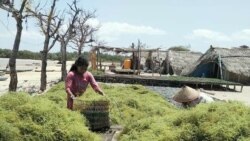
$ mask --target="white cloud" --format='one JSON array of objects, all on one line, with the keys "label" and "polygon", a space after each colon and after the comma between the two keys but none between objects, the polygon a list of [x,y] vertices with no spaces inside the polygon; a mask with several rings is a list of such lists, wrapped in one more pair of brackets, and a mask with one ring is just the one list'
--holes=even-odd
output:
[{"label": "white cloud", "polygon": [[140,25],[142,26],[128,24],[128,23],[110,22],[106,22],[108,23],[103,23],[100,30],[100,34],[103,35],[112,35],[131,34],[139,34],[156,35],[164,35],[165,33],[165,31],[156,28],[150,27],[152,26],[148,26]]},{"label": "white cloud", "polygon": [[241,31],[236,33],[232,34],[232,39],[239,40],[250,41],[250,29],[245,29]]},{"label": "white cloud", "polygon": [[87,20],[86,23],[87,24],[93,27],[99,27],[101,24],[99,20],[94,18]]},{"label": "white cloud", "polygon": [[[28,31],[30,30],[26,31],[28,30],[23,30],[22,33],[22,37],[20,38],[25,39],[35,39],[39,38],[39,39],[43,37],[38,31]],[[2,33],[1,32],[0,37],[7,38],[11,38],[9,37],[14,38],[15,38],[16,34],[16,31],[7,31],[9,32]]]},{"label": "white cloud", "polygon": [[[104,22],[106,23],[102,23],[99,30],[97,34],[98,35],[100,39],[108,41],[112,41],[120,39],[119,38],[119,36],[124,35],[164,35],[166,34],[165,31],[161,30],[157,28],[154,28],[150,26],[140,25],[132,25],[127,23],[113,22]],[[97,21],[96,23],[98,23]]]},{"label": "white cloud", "polygon": [[26,31],[28,30],[23,30],[22,33],[22,38],[29,39],[40,39],[44,37],[45,36],[41,35],[43,34],[37,31],[28,31],[30,30]]},{"label": "white cloud", "polygon": [[196,38],[201,39],[211,40],[220,41],[229,41],[230,39],[231,38],[226,35],[222,33],[206,29],[195,29],[197,30],[193,30],[191,35],[186,36],[186,38],[191,39],[198,39]]},{"label": "white cloud", "polygon": [[[125,35],[129,36],[130,35],[135,35],[139,37],[139,36],[146,35],[152,35],[150,36],[159,35],[163,35],[167,34],[163,30],[149,26],[141,25],[134,25],[126,23],[116,22],[105,22],[101,23],[98,19],[92,18],[94,19],[89,19],[86,23],[93,27],[97,27],[101,28],[97,31],[97,37],[101,40],[108,41],[106,42],[111,42],[119,40],[120,36]],[[25,31],[27,30],[23,30],[22,37],[22,39],[26,39],[28,40],[35,39],[39,39],[43,38],[43,36],[39,31],[31,30]],[[0,37],[5,37],[7,38],[12,37],[15,35],[15,31],[10,31],[12,32],[7,34],[1,33],[0,32]],[[63,24],[61,30],[64,31],[67,29],[67,25],[65,24]]]},{"label": "white cloud", "polygon": [[197,30],[193,30],[191,34],[186,36],[185,37],[185,38],[190,39],[201,39],[209,41],[232,41],[230,42],[237,41],[250,41],[250,29],[246,29],[236,32],[230,34],[226,34],[219,32],[206,29],[195,29]]}]

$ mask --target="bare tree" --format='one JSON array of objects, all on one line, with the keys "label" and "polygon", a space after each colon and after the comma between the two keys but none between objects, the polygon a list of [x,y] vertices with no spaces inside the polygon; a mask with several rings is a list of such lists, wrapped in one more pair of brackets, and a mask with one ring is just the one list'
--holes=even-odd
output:
[{"label": "bare tree", "polygon": [[88,12],[84,11],[83,13],[82,11],[80,18],[77,20],[76,35],[72,40],[72,43],[77,47],[71,47],[74,49],[78,51],[78,56],[80,56],[83,48],[86,43],[89,43],[94,41],[92,36],[94,32],[95,32],[100,28],[98,27],[93,27],[86,23],[89,19],[94,18],[95,18],[95,11],[93,12]]},{"label": "bare tree", "polygon": [[59,39],[58,39],[61,45],[61,64],[62,62],[61,71],[61,80],[64,81],[66,77],[67,74],[66,69],[67,51],[67,46],[69,42],[72,38],[74,38],[76,32],[75,31],[75,24],[77,20],[79,15],[82,10],[77,7],[77,5],[76,0],[74,0],[70,6],[68,3],[68,5],[70,9],[69,16],[70,14],[70,19],[67,27],[66,30],[60,30],[58,31]]},{"label": "bare tree", "polygon": [[16,27],[17,29],[16,34],[12,51],[11,56],[9,59],[9,63],[8,65],[10,69],[10,76],[9,91],[16,91],[17,87],[18,79],[16,69],[16,64],[17,52],[18,54],[20,44],[23,27],[23,19],[27,17],[28,16],[23,13],[25,12],[24,9],[25,9],[28,2],[28,0],[23,0],[21,3],[21,7],[18,9],[14,7],[14,0],[10,1],[11,0],[1,0],[0,3],[0,8],[8,12],[12,13],[12,17],[16,20]]},{"label": "bare tree", "polygon": [[[45,37],[43,49],[44,50],[40,51],[40,52],[42,56],[41,77],[40,82],[40,90],[42,91],[46,90],[47,80],[46,70],[47,66],[47,60],[48,52],[52,49],[59,37],[60,36],[56,34],[61,26],[62,19],[60,18],[58,18],[58,13],[57,15],[55,7],[56,5],[56,1],[58,0],[53,0],[53,1],[48,14],[44,10],[44,15],[41,11],[41,9],[39,10],[38,11],[40,3],[38,6],[34,9],[36,10],[28,9],[28,13],[29,12],[38,20],[39,24],[38,24],[41,29],[42,33],[46,36]],[[52,41],[51,43],[51,39],[53,39]]]}]

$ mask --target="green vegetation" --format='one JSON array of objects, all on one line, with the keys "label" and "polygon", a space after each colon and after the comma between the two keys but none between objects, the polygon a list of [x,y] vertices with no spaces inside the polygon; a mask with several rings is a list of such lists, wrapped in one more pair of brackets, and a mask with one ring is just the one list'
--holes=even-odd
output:
[{"label": "green vegetation", "polygon": [[[41,54],[38,52],[33,52],[26,50],[20,50],[18,53],[18,54],[17,58],[20,59],[27,59],[40,60],[41,58]],[[0,58],[10,58],[11,52],[11,50],[9,49],[0,49]],[[48,55],[48,59],[53,60],[59,60],[61,56],[60,52],[56,52],[58,53],[49,53]],[[76,56],[77,56],[77,52],[73,52],[71,53],[67,53],[67,56],[69,60],[75,60]]]},{"label": "green vegetation", "polygon": [[123,61],[126,57],[117,55],[111,55],[105,54],[101,54],[101,60],[104,61],[115,62],[119,62]]},{"label": "green vegetation", "polygon": [[[17,58],[20,59],[27,59],[40,60],[41,58],[41,54],[38,52],[33,52],[26,50],[19,50]],[[124,57],[117,55],[115,55],[101,54],[102,61],[108,61],[119,62],[123,60],[124,58]],[[1,49],[0,47],[0,58],[10,58],[11,54],[11,50],[9,49]],[[61,56],[61,53],[59,52],[55,52],[57,53],[49,53],[48,55],[48,59],[53,60],[60,60]],[[67,52],[67,56],[68,60],[75,60],[77,57],[77,52]],[[89,55],[88,52],[85,52],[81,54],[85,57],[88,58]]]},{"label": "green vegetation", "polygon": [[175,47],[171,47],[167,50],[180,51],[190,51],[190,48],[185,46],[173,46]]},{"label": "green vegetation", "polygon": [[[225,103],[221,102],[216,102],[212,104],[201,104],[194,108],[188,109],[178,109],[169,103],[163,98],[155,93],[146,89],[142,86],[138,85],[116,85],[102,84],[101,86],[106,94],[105,97],[98,95],[89,87],[84,95],[78,98],[83,101],[88,101],[105,100],[110,102],[110,114],[111,124],[120,124],[125,128],[118,139],[122,141],[134,140],[139,141],[149,141],[153,140],[164,141],[166,140],[171,141],[181,140],[186,141],[214,140],[218,141],[250,140],[250,108],[236,102]],[[64,84],[61,83],[52,88],[44,95],[35,97],[31,97],[24,94],[12,94],[0,97],[0,111],[1,115],[0,120],[1,125],[0,130],[0,140],[15,140],[19,139],[28,140],[36,139],[45,140],[81,140],[78,138],[89,140],[100,140],[98,135],[87,130],[87,122],[80,116],[80,112],[73,112],[66,109],[66,94],[64,90]],[[73,139],[68,137],[75,137]]]},{"label": "green vegetation", "polygon": [[85,118],[78,113],[70,111],[65,108],[59,106],[53,102],[45,98],[39,96],[35,97],[28,96],[28,94],[9,94],[4,96],[0,97],[1,102],[0,105],[0,140],[3,141],[31,140],[42,141],[49,140],[76,141],[83,140],[87,141],[92,140],[100,140],[99,136],[93,133],[91,133],[85,125]]}]

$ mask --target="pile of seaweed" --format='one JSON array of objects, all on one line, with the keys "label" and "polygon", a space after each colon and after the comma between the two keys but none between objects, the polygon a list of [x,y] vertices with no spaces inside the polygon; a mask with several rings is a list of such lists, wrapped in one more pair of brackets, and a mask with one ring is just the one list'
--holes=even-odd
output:
[{"label": "pile of seaweed", "polygon": [[[222,141],[226,140],[230,141],[237,140],[250,140],[250,108],[238,102],[217,102],[210,104],[200,104],[194,108],[186,109],[178,109],[155,92],[151,91],[140,85],[123,85],[101,84],[102,89],[106,94],[106,96],[101,96],[97,94],[89,87],[84,95],[77,99],[88,102],[91,101],[108,101],[109,107],[109,116],[111,125],[118,124],[123,126],[124,128],[118,139],[122,141],[134,140],[139,141],[163,140],[174,141],[178,140],[189,141],[211,140]],[[64,88],[64,84],[61,83],[51,88],[46,94],[39,96],[31,97],[26,94],[10,94],[0,97],[0,126],[0,139],[5,140],[92,140],[101,140],[99,135],[88,130],[89,126],[88,122],[81,110],[77,111],[70,111],[66,109],[66,94]]]}]

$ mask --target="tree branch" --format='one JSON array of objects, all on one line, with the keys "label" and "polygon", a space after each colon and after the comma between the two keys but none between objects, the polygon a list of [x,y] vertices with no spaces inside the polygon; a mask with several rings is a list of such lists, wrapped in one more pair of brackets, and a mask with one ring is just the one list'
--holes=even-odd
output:
[{"label": "tree branch", "polygon": [[21,9],[20,7],[19,13],[22,13],[25,7],[27,0],[23,0],[22,4],[21,5]]},{"label": "tree branch", "polygon": [[[61,23],[62,20],[60,18],[59,21],[57,24],[56,29],[52,32],[53,33],[49,36],[52,37],[55,35],[56,32],[57,34],[59,27],[60,29]],[[59,37],[58,36],[58,38],[59,38]]]},{"label": "tree branch", "polygon": [[76,0],[74,0],[72,4],[70,5],[67,3],[71,12],[68,13],[70,14],[72,18],[69,22],[69,24],[67,30],[63,33],[60,34],[60,39],[64,41],[66,42],[64,43],[68,43],[75,35],[75,28],[76,28],[75,24],[78,18],[79,14],[82,10],[77,7]]},{"label": "tree branch", "polygon": [[[48,16],[47,27],[47,33],[49,33],[50,28],[51,24],[52,16],[54,12],[56,0],[53,0],[53,4],[52,4],[50,12]],[[53,36],[52,34],[51,36]]]},{"label": "tree branch", "polygon": [[54,39],[48,50],[48,52],[52,49],[59,37],[59,35],[57,35]]},{"label": "tree branch", "polygon": [[69,46],[71,48],[75,50],[79,50],[78,49],[77,47]]},{"label": "tree branch", "polygon": [[18,12],[18,10],[14,9],[15,8],[8,6],[10,7],[3,6],[5,5],[0,4],[0,8],[11,13],[16,12]]}]

